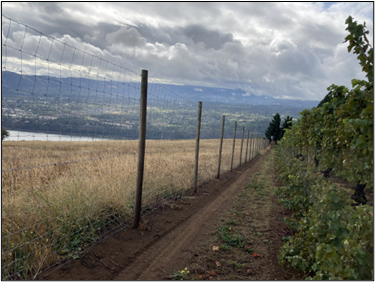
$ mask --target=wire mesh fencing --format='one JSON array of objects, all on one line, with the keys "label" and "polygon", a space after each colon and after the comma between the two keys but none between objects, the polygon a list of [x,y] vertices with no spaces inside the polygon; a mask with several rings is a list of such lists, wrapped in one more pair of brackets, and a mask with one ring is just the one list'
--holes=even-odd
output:
[{"label": "wire mesh fencing", "polygon": [[[195,159],[198,104],[188,100],[172,92],[168,89],[150,79],[149,80],[147,110],[147,122],[145,164],[142,197],[143,215],[150,208],[159,203],[162,199],[175,197],[185,191],[193,188]],[[203,103],[199,148],[198,171],[198,185],[215,178],[217,172],[221,126],[221,120],[214,118],[212,114],[206,114]],[[233,145],[233,136],[234,122],[227,126],[224,136],[229,138],[224,139],[224,145],[222,151],[221,168],[220,173],[222,174],[230,170]],[[245,157],[249,160],[254,158],[261,148],[256,147],[256,142],[254,137],[252,149],[252,155],[245,156],[245,144],[241,138],[241,133],[236,133],[236,145],[233,157],[235,162],[233,169],[240,165],[241,143],[243,148],[241,165],[245,162]],[[250,151],[250,141],[248,145]]]},{"label": "wire mesh fencing", "polygon": [[[57,39],[2,15],[2,128],[8,129],[11,134],[2,144],[2,280],[43,278],[40,274],[79,256],[87,248],[118,231],[130,227],[134,209],[134,193],[137,168],[141,77],[138,73],[108,61],[104,52],[92,53],[70,45],[69,38]],[[148,85],[146,148],[142,204],[144,209],[167,197],[171,197],[192,188],[197,117],[197,104],[172,92],[151,78]],[[198,179],[199,184],[215,177],[217,170],[220,136],[221,114],[206,116],[203,110]],[[246,160],[253,159],[265,143],[253,137],[249,143],[242,142],[242,131],[237,128],[234,154],[232,158],[234,124],[235,116],[228,118],[224,133],[221,167],[221,173],[229,171],[233,160],[233,168],[237,167]],[[245,157],[245,143],[249,151]]]},{"label": "wire mesh fencing", "polygon": [[[124,141],[136,137],[139,114],[139,99],[140,75],[68,44],[15,21],[3,15],[3,33],[2,56],[2,127],[12,130],[12,141],[2,142],[2,279],[26,279],[35,278],[37,274],[64,260],[74,258],[89,244],[107,236],[115,226],[127,227],[132,211],[133,182],[136,165],[137,141]],[[45,141],[40,141],[41,134]]]}]

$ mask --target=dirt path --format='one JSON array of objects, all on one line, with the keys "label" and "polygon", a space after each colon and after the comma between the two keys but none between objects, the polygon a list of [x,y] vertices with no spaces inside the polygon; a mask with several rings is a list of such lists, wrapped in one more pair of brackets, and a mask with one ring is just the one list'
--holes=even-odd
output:
[{"label": "dirt path", "polygon": [[[210,195],[206,195],[207,201],[200,211],[193,215],[182,224],[163,238],[159,244],[153,246],[145,253],[138,257],[136,263],[137,267],[136,276],[128,276],[130,272],[126,269],[119,274],[115,279],[118,280],[132,279],[143,280],[160,280],[166,276],[165,273],[173,273],[173,269],[184,269],[187,260],[192,254],[194,244],[206,239],[207,231],[212,229],[213,225],[227,210],[233,196],[237,191],[247,183],[248,174],[257,170],[263,158],[258,158],[248,169],[243,172],[229,185],[216,197],[210,201],[209,199]],[[145,258],[154,257],[153,261],[149,265]],[[142,262],[146,262],[146,265],[142,265]]]},{"label": "dirt path", "polygon": [[195,245],[193,255],[185,266],[189,271],[190,279],[219,280],[288,280],[301,278],[300,273],[286,271],[286,269],[279,266],[277,255],[280,248],[289,237],[291,233],[284,221],[284,217],[290,217],[292,213],[287,211],[277,202],[277,198],[273,194],[274,187],[280,187],[282,183],[278,182],[275,161],[275,151],[265,153],[262,163],[250,174],[246,174],[246,181],[241,183],[236,192],[231,198],[231,202],[225,213],[216,222],[216,228],[211,229],[211,234],[207,240]]},{"label": "dirt path", "polygon": [[[270,154],[269,150],[263,155],[258,156],[253,160],[230,173],[224,174],[220,180],[216,179],[209,182],[200,187],[200,194],[186,193],[182,199],[176,199],[172,202],[164,202],[162,206],[151,214],[144,216],[144,228],[123,231],[107,239],[98,245],[90,249],[81,259],[73,261],[61,267],[43,278],[50,280],[161,280],[167,278],[176,270],[181,270],[189,266],[191,270],[197,258],[203,258],[201,252],[210,253],[211,244],[206,243],[215,238],[215,230],[221,220],[226,217],[236,203],[238,197],[249,184],[249,179],[258,173],[261,165]],[[285,227],[283,222],[272,222],[278,217],[284,216],[279,214],[269,217],[275,212],[280,213],[272,205],[266,204],[266,210],[257,212],[262,226],[267,223],[265,229],[270,229],[271,224],[276,224],[278,229]],[[274,275],[268,275],[267,278],[285,279],[284,273],[277,264],[276,253],[282,242],[280,237],[279,240],[276,245],[272,243],[272,248],[266,252],[271,253],[264,267],[278,268],[279,272]],[[195,276],[203,266],[197,264],[194,274]],[[274,182],[273,168],[272,164],[270,179]],[[255,208],[249,202],[248,207]],[[272,197],[273,204],[277,201]]]}]

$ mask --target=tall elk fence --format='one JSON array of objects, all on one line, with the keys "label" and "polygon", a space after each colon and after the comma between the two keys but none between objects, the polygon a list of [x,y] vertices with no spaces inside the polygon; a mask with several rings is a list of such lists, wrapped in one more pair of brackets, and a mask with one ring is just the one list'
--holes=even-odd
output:
[{"label": "tall elk fence", "polygon": [[[143,215],[164,198],[174,197],[189,189],[199,190],[197,186],[254,159],[260,151],[268,146],[268,141],[256,136],[229,115],[225,117],[217,113],[214,121],[206,115],[203,103],[195,103],[170,91],[153,78],[144,79],[148,71],[135,72],[111,62],[105,52],[94,54],[77,48],[64,41],[46,35],[28,26],[2,15],[2,127],[10,130],[11,141],[2,141],[2,279],[28,279],[43,278],[45,272],[72,259],[78,258],[81,252],[117,232],[138,225],[139,216]],[[142,92],[147,98],[142,108]]]}]

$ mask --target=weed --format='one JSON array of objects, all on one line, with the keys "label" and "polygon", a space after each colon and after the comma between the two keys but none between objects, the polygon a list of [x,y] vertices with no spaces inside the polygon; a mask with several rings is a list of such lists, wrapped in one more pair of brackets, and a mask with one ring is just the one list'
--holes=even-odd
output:
[{"label": "weed", "polygon": [[231,264],[236,268],[242,267],[242,264],[236,261],[235,261]]},{"label": "weed", "polygon": [[230,231],[231,227],[225,226],[220,226],[216,229],[219,236],[219,237],[224,243],[229,245],[238,247],[242,248],[243,247],[245,243],[242,236],[238,234],[230,234]]},{"label": "weed", "polygon": [[225,250],[231,250],[231,247],[226,244],[222,244],[221,246],[220,244],[220,249]]},{"label": "weed", "polygon": [[230,209],[230,212],[236,215],[241,218],[243,217],[243,213],[240,212],[235,209]]},{"label": "weed", "polygon": [[190,273],[187,269],[186,267],[185,270],[177,271],[174,270],[174,274],[170,275],[169,277],[175,280],[189,280],[188,275]]},{"label": "weed", "polygon": [[252,248],[245,248],[245,251],[249,253],[253,253],[254,251],[254,249]]},{"label": "weed", "polygon": [[231,218],[231,220],[228,220],[226,223],[226,224],[231,225],[238,225],[239,223],[235,221],[234,222]]}]

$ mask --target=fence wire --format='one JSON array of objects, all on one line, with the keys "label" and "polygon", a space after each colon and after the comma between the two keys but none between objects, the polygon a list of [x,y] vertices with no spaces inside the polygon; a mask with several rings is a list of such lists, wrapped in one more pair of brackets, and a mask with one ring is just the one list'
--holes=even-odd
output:
[{"label": "fence wire", "polygon": [[[59,39],[47,35],[2,14],[2,127],[11,131],[8,140],[2,143],[2,280],[43,278],[48,273],[72,259],[78,258],[81,253],[111,235],[130,226],[134,210],[134,196],[138,143],[140,74],[104,59],[104,53],[91,54],[72,46],[67,38]],[[198,104],[174,93],[150,77],[148,87],[146,149],[143,191],[143,215],[164,198],[171,198],[192,187],[193,177],[197,115]],[[212,109],[205,110],[203,105],[198,178],[199,184],[214,178],[217,171],[221,124],[221,116]],[[237,167],[241,164],[254,158],[265,142],[253,136],[247,144],[247,128],[242,142],[242,123],[237,124],[233,168]],[[221,166],[221,174],[231,169],[234,123],[236,116],[226,116]]]},{"label": "fence wire", "polygon": [[115,227],[125,228],[130,225],[127,220],[132,214],[133,197],[136,165],[140,83],[140,75],[132,71],[52,37],[2,15],[2,126],[11,131],[11,141],[2,142],[2,279],[29,279],[63,261],[76,258],[87,246],[110,235]]}]

